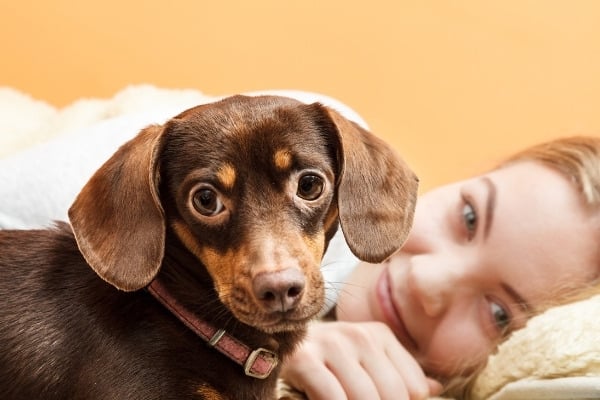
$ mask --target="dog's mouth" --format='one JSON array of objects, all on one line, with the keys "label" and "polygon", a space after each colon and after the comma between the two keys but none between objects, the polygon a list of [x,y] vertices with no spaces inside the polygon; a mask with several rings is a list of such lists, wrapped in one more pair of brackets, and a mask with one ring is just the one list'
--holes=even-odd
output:
[{"label": "dog's mouth", "polygon": [[238,313],[232,310],[237,319],[244,323],[267,333],[273,333],[298,330],[304,328],[308,322],[312,320],[318,312],[318,308],[316,311],[302,312],[300,313],[295,311],[291,312],[256,313],[250,313],[242,312]]},{"label": "dog's mouth", "polygon": [[224,302],[235,317],[241,322],[245,324],[268,333],[274,333],[301,329],[318,314],[322,307],[324,300],[324,293],[314,289],[313,293],[304,293],[303,297],[294,306],[289,308],[281,307],[276,308],[265,306],[264,302],[257,301],[254,297],[249,295],[228,297]]},{"label": "dog's mouth", "polygon": [[265,273],[254,276],[251,280],[244,277],[228,285],[224,284],[216,286],[220,299],[233,315],[241,322],[267,333],[274,333],[301,329],[321,311],[325,297],[323,280],[317,268],[308,277],[301,272],[293,269],[285,269],[271,273]]}]

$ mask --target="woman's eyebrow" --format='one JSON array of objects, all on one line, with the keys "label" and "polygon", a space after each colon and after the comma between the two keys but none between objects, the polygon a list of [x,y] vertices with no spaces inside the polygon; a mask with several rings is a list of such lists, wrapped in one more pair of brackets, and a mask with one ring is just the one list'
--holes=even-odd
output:
[{"label": "woman's eyebrow", "polygon": [[519,294],[514,288],[507,284],[502,281],[501,286],[503,289],[519,307],[524,313],[529,314],[531,313],[533,309],[530,303],[527,302],[522,295]]},{"label": "woman's eyebrow", "polygon": [[492,180],[489,177],[485,176],[480,179],[485,185],[487,189],[487,193],[485,205],[485,211],[484,236],[485,240],[488,236],[493,222],[493,218],[496,204],[497,192],[496,186]]}]

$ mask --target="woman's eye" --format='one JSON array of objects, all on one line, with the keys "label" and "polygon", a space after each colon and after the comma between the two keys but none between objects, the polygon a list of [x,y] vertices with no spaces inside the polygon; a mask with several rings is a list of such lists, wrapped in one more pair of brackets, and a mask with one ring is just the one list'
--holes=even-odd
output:
[{"label": "woman's eye", "polygon": [[218,214],[223,211],[224,207],[217,193],[213,189],[207,188],[201,188],[194,193],[193,198],[193,204],[195,209],[201,214],[205,216],[213,216]]},{"label": "woman's eye", "polygon": [[506,333],[511,322],[511,316],[509,312],[505,308],[499,304],[491,300],[490,305],[490,309],[491,315],[495,325],[499,332]]},{"label": "woman's eye", "polygon": [[468,233],[468,239],[471,240],[475,235],[476,230],[477,226],[478,218],[477,214],[473,206],[466,200],[462,210],[462,215],[464,223]]},{"label": "woman's eye", "polygon": [[323,193],[324,184],[323,180],[320,176],[309,174],[303,176],[298,180],[297,195],[302,198],[310,201],[315,200]]}]

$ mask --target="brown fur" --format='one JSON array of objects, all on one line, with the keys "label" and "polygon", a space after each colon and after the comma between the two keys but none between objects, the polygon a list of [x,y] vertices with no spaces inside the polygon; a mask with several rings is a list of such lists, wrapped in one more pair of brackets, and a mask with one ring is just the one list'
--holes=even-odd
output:
[{"label": "brown fur", "polygon": [[410,169],[380,140],[321,104],[306,105],[287,98],[234,96],[219,102],[190,109],[162,125],[148,127],[114,154],[85,185],[69,211],[71,226],[59,222],[52,230],[0,231],[0,390],[4,399],[274,399],[277,373],[263,380],[245,376],[242,367],[217,352],[175,318],[144,289],[157,275],[184,306],[219,328],[223,328],[252,348],[265,347],[284,359],[303,336],[306,323],[322,308],[324,293],[319,263],[339,222],[352,249],[359,258],[373,262],[382,261],[402,245],[412,221],[417,181]]}]

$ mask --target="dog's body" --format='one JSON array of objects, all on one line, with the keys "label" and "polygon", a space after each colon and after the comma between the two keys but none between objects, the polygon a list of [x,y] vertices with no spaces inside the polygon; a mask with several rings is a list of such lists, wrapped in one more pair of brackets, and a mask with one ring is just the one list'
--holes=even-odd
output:
[{"label": "dog's body", "polygon": [[[3,252],[0,256],[3,282],[10,281],[12,287],[0,286],[3,306],[0,310],[2,345],[0,356],[0,386],[3,399],[192,399],[194,393],[206,395],[205,399],[267,399],[272,397],[272,385],[275,375],[269,377],[270,382],[245,376],[243,368],[226,359],[179,322],[144,290],[129,292],[120,291],[102,280],[90,269],[77,249],[74,237],[67,225],[63,224],[58,229],[49,231],[28,231],[0,233]],[[291,331],[270,335],[232,323],[230,314],[215,298],[210,279],[203,270],[193,271],[187,269],[176,273],[191,278],[179,280],[179,289],[186,290],[190,308],[195,309],[214,324],[231,327],[232,333],[252,347],[277,349],[281,353],[288,352],[301,335],[301,331]],[[175,256],[165,258],[164,271],[198,265],[187,252],[173,244]],[[205,382],[211,382],[212,389],[222,393],[223,397],[211,396],[211,387],[202,388]],[[19,259],[18,267],[6,272],[5,264]]]},{"label": "dog's body", "polygon": [[[334,112],[318,104],[306,105],[283,97],[234,97],[188,110],[161,126],[151,126],[125,145],[90,179],[69,211],[71,226],[60,222],[54,229],[29,231],[0,231],[0,391],[5,399],[273,399],[278,367],[259,378],[248,372],[251,361],[242,366],[210,347],[233,337],[251,350],[261,349],[284,360],[304,335],[306,323],[321,309],[324,299],[319,262],[340,221],[351,249],[359,258],[374,262],[385,259],[402,244],[412,220],[416,189],[416,177],[383,143]],[[175,300],[178,306],[228,336],[209,335],[209,344],[157,300],[155,286],[158,282]]]}]

